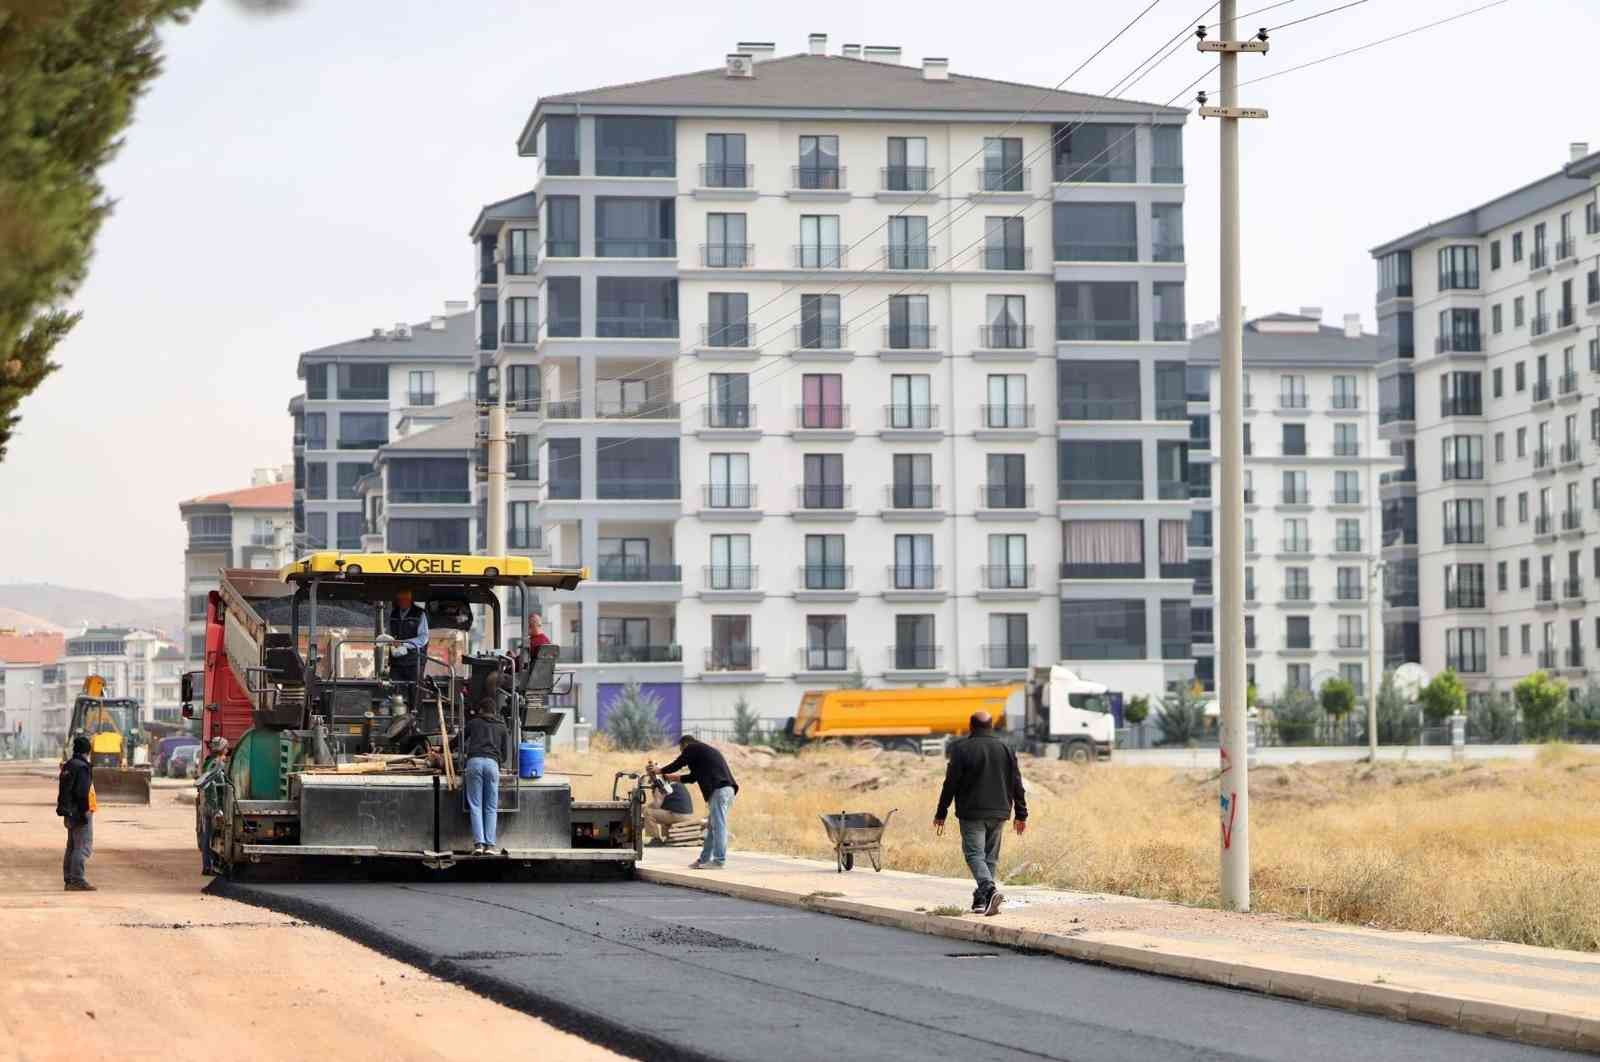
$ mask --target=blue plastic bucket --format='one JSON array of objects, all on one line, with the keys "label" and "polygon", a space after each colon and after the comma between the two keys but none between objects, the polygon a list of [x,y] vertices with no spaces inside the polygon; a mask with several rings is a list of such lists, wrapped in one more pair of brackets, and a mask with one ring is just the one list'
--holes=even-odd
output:
[{"label": "blue plastic bucket", "polygon": [[535,778],[543,776],[545,751],[543,745],[532,742],[523,742],[519,744],[518,769],[519,777],[524,779]]}]

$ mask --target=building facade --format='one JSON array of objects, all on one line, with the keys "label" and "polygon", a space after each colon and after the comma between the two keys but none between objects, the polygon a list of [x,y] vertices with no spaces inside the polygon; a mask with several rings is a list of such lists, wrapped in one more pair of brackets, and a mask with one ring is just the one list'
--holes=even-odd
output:
[{"label": "building facade", "polygon": [[[64,732],[61,711],[64,695],[58,662],[65,649],[65,636],[58,632],[18,632],[0,630],[0,748],[17,758],[31,752],[46,757],[59,754],[59,730]],[[57,719],[54,729],[46,724]]]},{"label": "building facade", "polygon": [[479,302],[475,316],[486,393],[507,407],[513,432],[508,540],[548,564],[591,566],[593,577],[578,593],[546,595],[548,626],[578,676],[578,700],[591,720],[631,681],[690,723],[729,719],[740,698],[769,721],[792,715],[803,689],[840,682],[935,684],[1013,679],[1049,662],[1144,661],[1157,687],[1191,674],[1188,449],[1183,282],[1181,110],[953,75],[942,58],[902,66],[898,49],[829,48],[815,35],[806,54],[775,58],[773,45],[744,42],[717,69],[539,100],[518,141],[538,163],[532,192],[485,207],[472,229]]},{"label": "building facade", "polygon": [[184,569],[185,624],[183,649],[192,669],[202,667],[204,654],[206,596],[220,585],[220,571],[225,568],[275,569],[292,560],[294,543],[292,487],[289,468],[265,468],[254,470],[251,487],[193,498],[180,503],[179,510],[187,530]]},{"label": "building facade", "polygon": [[92,627],[66,638],[63,655],[57,660],[66,697],[58,718],[47,712],[44,725],[49,732],[64,732],[67,721],[65,712],[89,675],[98,675],[106,680],[105,696],[109,698],[132,698],[141,702],[141,720],[175,721],[180,718],[179,685],[184,658],[156,633],[119,627]]},{"label": "building facade", "polygon": [[[1244,324],[1245,575],[1247,678],[1267,698],[1293,688],[1315,692],[1328,678],[1345,678],[1362,693],[1372,671],[1373,635],[1379,616],[1375,599],[1380,553],[1379,477],[1397,465],[1377,436],[1377,337],[1362,332],[1359,317],[1347,315],[1342,328],[1322,325],[1320,308],[1306,306],[1297,313],[1271,314]],[[1191,483],[1197,496],[1214,496],[1217,453],[1212,449],[1211,430],[1220,411],[1220,337],[1213,327],[1202,326],[1189,346],[1193,429],[1190,437]],[[1188,533],[1197,575],[1192,624],[1197,677],[1213,689],[1216,599],[1210,571],[1220,517],[1209,507],[1195,511]]]},{"label": "building facade", "polygon": [[1567,165],[1527,186],[1377,247],[1381,431],[1405,466],[1382,488],[1388,569],[1386,657],[1390,665],[1416,660],[1431,674],[1453,666],[1472,691],[1502,690],[1540,667],[1581,684],[1600,651],[1600,318],[1600,209],[1595,201],[1600,155],[1573,143]]}]

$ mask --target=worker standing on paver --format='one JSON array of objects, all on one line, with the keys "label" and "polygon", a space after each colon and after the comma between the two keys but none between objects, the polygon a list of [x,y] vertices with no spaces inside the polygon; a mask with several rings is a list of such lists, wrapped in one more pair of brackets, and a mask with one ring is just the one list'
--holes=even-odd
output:
[{"label": "worker standing on paver", "polygon": [[86,864],[92,853],[93,828],[92,824],[96,806],[90,752],[91,743],[88,735],[80,734],[73,738],[72,756],[62,764],[58,781],[57,814],[62,817],[67,834],[63,863],[64,891],[97,891],[86,879]]},{"label": "worker standing on paver", "polygon": [[[680,756],[658,770],[653,763],[647,763],[646,772],[653,777],[658,775],[667,782],[677,781],[697,783],[707,806],[707,830],[700,857],[690,865],[690,869],[716,869],[725,866],[727,845],[727,820],[738,786],[723,755],[712,746],[685,734],[679,739]],[[690,772],[679,778],[673,774],[686,766]]]},{"label": "worker standing on paver", "polygon": [[1005,822],[1015,817],[1014,831],[1020,835],[1025,831],[1028,812],[1016,752],[994,735],[991,714],[980,710],[970,717],[969,735],[949,745],[947,770],[933,823],[936,834],[942,837],[947,814],[953,799],[960,828],[963,855],[977,884],[972,899],[972,911],[994,916],[1004,899],[997,886],[996,873]]},{"label": "worker standing on paver", "polygon": [[213,817],[221,807],[223,789],[226,783],[228,764],[227,754],[228,746],[226,739],[219,735],[212,738],[209,744],[209,753],[199,772],[196,789],[198,835],[197,840],[202,856],[202,874],[215,874],[211,845],[213,829]]},{"label": "worker standing on paver", "polygon": [[492,682],[464,726],[463,741],[465,761],[463,781],[474,840],[474,854],[490,855],[496,847],[500,770],[508,738],[506,729],[498,711],[498,682]]},{"label": "worker standing on paver", "polygon": [[424,655],[428,647],[429,626],[425,609],[415,604],[411,589],[402,588],[395,593],[387,624],[387,632],[395,640],[391,648],[390,665],[390,677],[393,682],[406,684],[410,689],[415,704],[417,683],[422,673]]}]

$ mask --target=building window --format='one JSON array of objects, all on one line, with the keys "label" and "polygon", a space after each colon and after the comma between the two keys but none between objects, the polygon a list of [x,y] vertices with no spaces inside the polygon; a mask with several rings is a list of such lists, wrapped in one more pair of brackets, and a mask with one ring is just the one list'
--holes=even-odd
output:
[{"label": "building window", "polygon": [[1486,532],[1484,524],[1484,499],[1451,499],[1443,502],[1443,530],[1444,544],[1483,544],[1486,540]]},{"label": "building window", "polygon": [[889,427],[895,429],[911,429],[928,430],[934,427],[936,419],[931,400],[931,377],[926,374],[892,374],[891,379],[891,402],[887,411]]},{"label": "building window", "polygon": [[1138,660],[1147,658],[1145,603],[1142,599],[1074,599],[1061,601],[1061,657],[1065,660]]},{"label": "building window", "polygon": [[939,654],[935,639],[935,617],[931,614],[897,615],[895,619],[895,634],[894,665],[897,670],[929,670],[939,666]]},{"label": "building window", "polygon": [[1306,429],[1304,424],[1285,424],[1281,426],[1282,452],[1283,456],[1305,456],[1307,452],[1306,445]]},{"label": "building window", "polygon": [[1501,334],[1503,329],[1503,309],[1502,305],[1497,303],[1491,307],[1491,328],[1492,334],[1497,335]]},{"label": "building window", "polygon": [[930,247],[928,241],[928,225],[926,216],[895,215],[888,219],[888,245],[885,252],[885,268],[897,270],[925,270],[930,268]]},{"label": "building window", "polygon": [[712,615],[710,619],[711,641],[706,668],[710,671],[751,671],[754,666],[754,652],[751,642],[751,623],[749,615]]},{"label": "building window", "polygon": [[1478,247],[1469,245],[1455,245],[1441,248],[1438,253],[1438,290],[1475,289],[1479,287],[1478,264]]},{"label": "building window", "polygon": [[594,119],[596,148],[595,171],[598,176],[656,177],[675,177],[676,126],[673,118],[599,116]]},{"label": "building window", "polygon": [[1120,362],[1075,360],[1059,360],[1057,366],[1059,418],[1063,420],[1141,420],[1141,400],[1142,392],[1139,363],[1135,361]]},{"label": "building window", "polygon": [[984,662],[987,667],[998,669],[1021,669],[1031,666],[1032,646],[1028,644],[1029,629],[1027,613],[997,613],[989,615],[989,644],[984,647]]},{"label": "building window", "polygon": [[1057,261],[1136,261],[1138,257],[1136,206],[1130,203],[1058,203],[1053,207],[1054,256]]},{"label": "building window", "polygon": [[602,276],[597,279],[596,335],[605,338],[676,338],[678,333],[677,280],[670,278],[631,278]]},{"label": "building window", "polygon": [[923,137],[888,137],[887,142],[887,164],[883,177],[883,188],[888,191],[925,191],[929,189],[931,172],[927,164],[927,139]]},{"label": "building window", "polygon": [[1139,520],[1065,520],[1062,525],[1062,561],[1061,577],[1067,579],[1141,579],[1145,576],[1143,522]]},{"label": "building window", "polygon": [[306,513],[306,548],[311,549],[328,549],[328,513]]},{"label": "building window", "polygon": [[1027,536],[1023,534],[990,534],[988,538],[988,562],[984,574],[983,586],[992,589],[1028,589],[1032,584],[1032,574],[1028,561]]},{"label": "building window", "polygon": [[755,586],[755,570],[752,565],[751,538],[749,534],[718,534],[710,537],[710,565],[706,574],[707,589],[718,590],[749,590]]},{"label": "building window", "polygon": [[712,292],[708,294],[708,321],[705,342],[708,347],[729,348],[746,348],[752,344],[752,332],[748,317],[748,296],[745,292],[729,293]]},{"label": "building window", "polygon": [[806,618],[806,635],[807,641],[804,663],[805,670],[816,671],[847,671],[850,665],[850,652],[847,645],[847,618],[842,615],[813,615]]},{"label": "building window", "polygon": [[338,367],[339,397],[345,400],[388,400],[389,367],[384,364],[356,363],[340,363]]},{"label": "building window", "polygon": [[[801,296],[801,318],[799,328],[799,347],[807,349],[841,349],[845,338],[844,327],[841,323],[840,296],[831,294]],[[920,300],[921,314],[921,334],[926,339],[927,327],[927,296],[891,296],[890,335],[892,347],[894,338],[895,298]],[[915,316],[911,311],[914,307],[903,304],[899,307],[901,318],[908,321]],[[915,328],[907,324],[905,328],[905,338],[910,339]]]},{"label": "building window", "polygon": [[749,479],[749,455],[745,453],[711,453],[709,458],[708,483],[706,487],[706,507],[714,509],[750,509],[754,503],[754,490]]},{"label": "building window", "polygon": [[337,498],[341,500],[355,500],[358,496],[356,485],[360,480],[371,473],[373,466],[366,462],[345,462],[337,465]]},{"label": "building window", "polygon": [[842,182],[842,172],[840,167],[838,137],[834,135],[809,135],[799,137],[799,161],[795,176],[795,187],[801,189],[840,189]]},{"label": "building window", "polygon": [[[469,553],[468,519],[404,519],[391,517],[388,522],[387,535],[387,548],[396,552]],[[354,516],[359,520],[359,514],[340,514],[342,520],[344,516]],[[359,548],[359,532],[355,546]]]},{"label": "building window", "polygon": [[1179,282],[1154,282],[1152,286],[1154,308],[1153,339],[1157,341],[1184,341],[1187,337],[1184,283]]},{"label": "building window", "polygon": [[[987,217],[985,223],[984,269],[993,270],[1023,270],[1029,268],[1031,264],[1025,243],[1024,228],[1024,219],[1020,217]],[[891,222],[891,236],[894,230]]]},{"label": "building window", "polygon": [[[1134,126],[1082,121],[1068,124],[1057,124],[1052,131],[1054,179],[1059,182],[1088,183],[1133,183],[1137,178]],[[1164,176],[1173,177],[1170,140],[1166,145],[1167,151]],[[1175,174],[1181,177],[1181,153]]]},{"label": "building window", "polygon": [[1183,211],[1182,204],[1166,204],[1158,203],[1152,205],[1152,226],[1151,231],[1152,245],[1151,258],[1157,262],[1180,262],[1184,260]]},{"label": "building window", "polygon": [[982,487],[982,503],[984,507],[995,509],[1026,509],[1032,502],[1032,488],[1027,479],[1025,454],[993,454],[986,455],[987,482]]},{"label": "building window", "polygon": [[[1512,303],[1513,309],[1513,326],[1517,328],[1522,328],[1525,323],[1525,300],[1523,296],[1515,296]],[[1522,390],[1519,386],[1517,390]]]},{"label": "building window", "polygon": [[1442,441],[1443,466],[1442,477],[1446,480],[1480,480],[1484,478],[1482,447],[1484,438],[1478,435],[1446,436]]},{"label": "building window", "polygon": [[1378,301],[1382,302],[1398,297],[1409,297],[1413,294],[1412,287],[1412,260],[1410,251],[1404,250],[1384,255],[1377,260],[1377,273]]},{"label": "building window", "polygon": [[1459,628],[1446,630],[1447,665],[1460,673],[1471,674],[1487,671],[1486,629],[1482,628]]},{"label": "building window", "polygon": [[306,499],[311,500],[326,500],[328,496],[327,464],[320,462],[311,462],[306,465]]},{"label": "building window", "polygon": [[894,562],[891,572],[892,587],[898,590],[933,589],[938,586],[937,570],[934,564],[934,548],[932,534],[903,534],[894,536]]},{"label": "building window", "polygon": [[936,502],[937,490],[932,481],[932,454],[895,454],[892,459],[893,479],[891,490],[891,506],[896,509],[932,509]]},{"label": "building window", "polygon": [[1181,127],[1170,125],[1157,125],[1151,129],[1152,152],[1151,183],[1183,183],[1183,165]]},{"label": "building window", "polygon": [[599,257],[628,257],[661,258],[676,257],[674,200],[670,199],[647,198],[596,197],[594,201],[595,219],[595,254]]},{"label": "building window", "polygon": [[360,450],[377,449],[388,442],[388,413],[340,413],[339,418],[339,434],[338,449],[343,450]]},{"label": "building window", "polygon": [[1310,626],[1310,616],[1290,616],[1285,618],[1285,647],[1292,650],[1308,650],[1313,648]]},{"label": "building window", "polygon": [[842,268],[845,250],[841,244],[839,215],[802,215],[800,219],[800,239],[796,249],[797,257],[796,265],[800,268],[817,269],[829,269]]},{"label": "building window", "polygon": [[986,191],[1025,191],[1028,186],[1026,162],[1023,156],[1022,139],[1009,137],[988,137],[984,139],[983,158],[983,167],[981,171],[981,188]]},{"label": "building window", "polygon": [[1065,341],[1135,341],[1139,339],[1138,286],[1132,282],[1062,282],[1056,284],[1058,339]]},{"label": "building window", "polygon": [[843,454],[807,454],[803,456],[804,480],[801,490],[803,509],[842,509],[846,507],[847,488],[844,483],[843,468]]},{"label": "building window", "polygon": [[1059,456],[1060,498],[1067,500],[1141,500],[1144,496],[1142,454],[1142,442],[1122,440],[1121,441],[1062,441],[1058,444]]},{"label": "building window", "polygon": [[579,169],[579,159],[576,116],[559,115],[546,118],[542,127],[544,171],[549,175],[566,176],[578,175]]},{"label": "building window", "polygon": [[713,133],[706,136],[706,160],[702,173],[702,186],[710,188],[745,188],[751,185],[751,169],[746,163],[746,134]]},{"label": "building window", "polygon": [[544,199],[543,208],[545,217],[546,253],[548,257],[577,257],[580,253],[580,199],[575,196],[549,196]]},{"label": "building window", "polygon": [[1031,334],[1026,323],[1026,298],[1021,295],[987,295],[985,304],[987,324],[983,325],[980,341],[987,349],[1015,350],[1031,347]]},{"label": "building window", "polygon": [[573,277],[547,277],[546,285],[548,299],[547,314],[547,329],[550,337],[563,338],[579,337],[581,327],[581,290],[579,278]]},{"label": "building window", "polygon": [[704,265],[709,268],[743,268],[752,264],[751,247],[747,242],[747,215],[740,213],[712,213],[707,215],[707,241],[704,252]]},{"label": "building window", "polygon": [[800,411],[800,427],[808,429],[842,429],[847,423],[847,408],[842,401],[842,374],[803,374],[802,379],[802,405]]}]

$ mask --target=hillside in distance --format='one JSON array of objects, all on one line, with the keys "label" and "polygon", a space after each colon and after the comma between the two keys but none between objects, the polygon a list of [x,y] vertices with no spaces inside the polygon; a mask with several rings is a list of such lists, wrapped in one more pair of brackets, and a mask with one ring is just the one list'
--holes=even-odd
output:
[{"label": "hillside in distance", "polygon": [[0,583],[0,626],[13,626],[23,630],[36,626],[38,620],[57,628],[72,629],[88,626],[123,626],[163,632],[169,638],[176,639],[182,634],[183,604],[179,598],[128,598],[106,592],[61,586],[47,583]]}]

